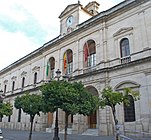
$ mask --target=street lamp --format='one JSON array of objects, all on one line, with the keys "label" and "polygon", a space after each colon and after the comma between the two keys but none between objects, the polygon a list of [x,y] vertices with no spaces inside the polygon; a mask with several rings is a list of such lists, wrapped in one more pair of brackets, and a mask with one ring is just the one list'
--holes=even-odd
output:
[{"label": "street lamp", "polygon": [[[58,109],[57,107],[56,114],[55,126],[54,131],[54,136],[53,140],[59,140],[59,135],[58,137],[59,132],[58,121]],[[57,80],[58,82],[61,76],[61,71],[58,69],[57,68],[56,75]],[[63,75],[65,76],[62,76],[65,81],[68,81],[69,78],[67,74]]]},{"label": "street lamp", "polygon": [[[53,140],[59,140],[59,136],[58,135],[59,131],[58,122],[58,109],[57,107],[56,114],[55,126],[54,131],[54,136]],[[56,72],[56,77],[59,82],[59,78],[61,77],[61,71],[58,69]]]}]

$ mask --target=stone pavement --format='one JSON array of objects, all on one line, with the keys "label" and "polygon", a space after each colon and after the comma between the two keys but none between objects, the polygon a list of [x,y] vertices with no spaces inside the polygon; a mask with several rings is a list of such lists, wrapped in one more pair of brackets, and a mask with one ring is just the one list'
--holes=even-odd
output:
[{"label": "stone pavement", "polygon": [[[30,131],[22,131],[14,130],[6,129],[2,129],[3,134],[4,138],[4,140],[28,140],[29,132]],[[70,140],[114,140],[114,136],[97,136],[83,135],[79,135],[69,134],[67,139]],[[53,135],[52,133],[40,132],[33,132],[32,139],[33,140],[53,140]],[[136,138],[133,140],[151,140],[151,138]],[[59,136],[60,140],[61,140],[65,139],[63,138],[63,134],[59,134]]]}]

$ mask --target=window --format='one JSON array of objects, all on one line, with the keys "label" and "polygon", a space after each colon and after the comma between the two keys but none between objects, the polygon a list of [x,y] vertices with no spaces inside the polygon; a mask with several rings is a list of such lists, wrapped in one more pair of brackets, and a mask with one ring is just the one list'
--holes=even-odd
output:
[{"label": "window", "polygon": [[14,91],[15,85],[15,81],[13,81],[12,86],[12,93]]},{"label": "window", "polygon": [[70,50],[67,50],[64,54],[63,59],[64,73],[66,74],[70,74],[73,70],[73,54],[72,50],[68,49]]},{"label": "window", "polygon": [[4,89],[4,93],[6,93],[7,85],[5,83]]},{"label": "window", "polygon": [[54,76],[55,70],[54,72],[55,68],[55,60],[52,56],[50,59],[50,78],[54,78]]},{"label": "window", "polygon": [[129,106],[126,106],[124,103],[124,114],[125,122],[131,122],[135,121],[135,110],[134,101],[133,97],[129,95],[129,99],[130,103]]},{"label": "window", "polygon": [[88,40],[84,45],[84,67],[92,67],[96,65],[96,49],[95,42],[92,40]]},{"label": "window", "polygon": [[18,112],[18,122],[21,122],[21,109],[19,109]]},{"label": "window", "polygon": [[23,77],[22,80],[22,88],[24,88],[25,84],[25,77]]},{"label": "window", "polygon": [[11,120],[11,115],[9,115],[8,118],[8,122],[12,121]]},{"label": "window", "polygon": [[130,56],[130,51],[129,44],[129,40],[126,38],[125,38],[121,40],[120,45],[121,61],[121,63],[127,63],[131,61]]},{"label": "window", "polygon": [[37,72],[35,72],[34,75],[34,84],[38,83],[37,82]]},{"label": "window", "polygon": [[50,79],[54,78],[55,72],[55,61],[54,57],[51,57],[48,62],[47,64],[46,73],[47,78]]}]

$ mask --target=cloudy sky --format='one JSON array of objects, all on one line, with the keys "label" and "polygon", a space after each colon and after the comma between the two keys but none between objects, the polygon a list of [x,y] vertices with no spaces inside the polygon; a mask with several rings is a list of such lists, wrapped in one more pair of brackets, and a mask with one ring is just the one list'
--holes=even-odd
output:
[{"label": "cloudy sky", "polygon": [[[59,33],[60,22],[58,17],[62,11],[66,8],[67,5],[76,3],[79,1],[77,0],[23,0],[0,0],[0,55],[0,70],[4,68],[26,55],[38,48],[42,46],[43,44],[56,37],[60,34]],[[96,0],[100,5],[100,11],[102,11],[107,9],[123,1],[124,0]],[[93,0],[80,0],[81,4],[84,6]]]}]

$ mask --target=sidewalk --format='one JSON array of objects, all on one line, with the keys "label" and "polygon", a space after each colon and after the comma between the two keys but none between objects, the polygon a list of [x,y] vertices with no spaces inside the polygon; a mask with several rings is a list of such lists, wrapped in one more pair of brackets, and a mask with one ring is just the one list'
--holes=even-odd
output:
[{"label": "sidewalk", "polygon": [[[2,129],[2,133],[3,133],[4,140],[28,140],[29,132],[30,131],[22,131],[14,130],[6,129]],[[114,140],[114,136],[97,136],[83,135],[79,135],[69,134],[67,138],[69,140]],[[32,140],[53,140],[53,135],[52,133],[40,132],[33,132],[32,136]],[[133,138],[133,140],[151,140],[151,138]],[[59,136],[60,140],[64,140],[63,136],[64,136],[63,134],[59,134]]]}]

